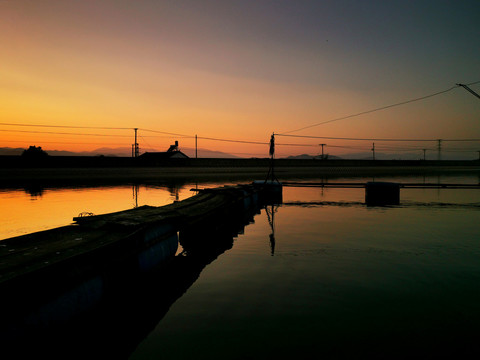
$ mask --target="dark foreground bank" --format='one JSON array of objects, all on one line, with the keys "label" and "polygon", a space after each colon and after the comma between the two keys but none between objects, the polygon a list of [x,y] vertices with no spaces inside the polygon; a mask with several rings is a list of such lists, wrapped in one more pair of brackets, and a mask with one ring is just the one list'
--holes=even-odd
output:
[{"label": "dark foreground bank", "polygon": [[[43,186],[54,186],[88,184],[89,182],[110,184],[129,183],[149,183],[159,181],[223,181],[259,180],[266,177],[271,164],[270,159],[173,159],[166,161],[153,163],[131,158],[84,157],[49,157],[40,161],[22,161],[21,157],[3,156],[0,160],[0,187],[25,186],[34,183]],[[300,160],[276,159],[274,163],[276,177],[281,180],[303,179],[325,177],[340,177],[406,175],[418,176],[439,174],[480,172],[480,161],[415,161],[393,160],[326,160],[306,159]]]},{"label": "dark foreground bank", "polygon": [[[38,158],[15,156],[0,156],[0,169],[23,168],[108,168],[131,167],[137,168],[148,167],[190,167],[199,168],[222,167],[232,168],[245,167],[269,167],[271,162],[269,158],[172,158],[168,159],[150,158],[115,157],[97,156],[49,156]],[[480,167],[480,160],[358,160],[336,159],[285,159],[275,159],[275,165],[279,167],[317,167],[321,168],[338,167],[422,167],[443,166],[452,167],[468,167],[475,166]]]}]

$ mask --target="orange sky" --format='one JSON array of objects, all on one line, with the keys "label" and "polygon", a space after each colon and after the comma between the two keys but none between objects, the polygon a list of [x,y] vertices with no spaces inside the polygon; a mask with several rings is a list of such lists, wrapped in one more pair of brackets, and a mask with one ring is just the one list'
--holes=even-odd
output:
[{"label": "orange sky", "polygon": [[[79,151],[107,147],[131,147],[135,128],[188,135],[184,138],[139,130],[139,147],[163,150],[177,138],[184,147],[194,147],[193,136],[263,142],[268,142],[272,132],[280,133],[446,90],[458,82],[468,83],[480,80],[480,51],[477,46],[480,5],[473,0],[459,4],[423,1],[409,3],[372,1],[365,4],[348,1],[307,2],[208,1],[201,6],[195,1],[19,1],[0,1],[0,147],[24,147],[35,145],[48,149]],[[410,104],[310,128],[291,134],[338,137],[453,139],[458,138],[480,138],[480,102],[461,87],[443,94]],[[278,156],[305,153],[319,154],[321,143],[352,147],[361,144],[343,141],[296,138],[277,138],[278,143],[311,144],[303,147],[277,146]],[[252,156],[268,156],[268,146],[201,139],[198,147]],[[6,124],[127,128],[131,130],[117,130],[14,126]],[[477,83],[471,87],[478,92],[480,87]],[[336,148],[335,154],[349,149]],[[370,146],[370,142],[362,142],[361,146]]]}]

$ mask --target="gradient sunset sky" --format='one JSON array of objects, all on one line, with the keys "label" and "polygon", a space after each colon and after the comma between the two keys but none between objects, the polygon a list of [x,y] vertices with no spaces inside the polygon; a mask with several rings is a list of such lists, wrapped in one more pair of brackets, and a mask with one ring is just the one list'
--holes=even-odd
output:
[{"label": "gradient sunset sky", "polygon": [[[268,156],[268,145],[207,140],[211,138],[267,143],[272,132],[312,136],[362,138],[453,139],[480,139],[480,100],[460,87],[423,100],[317,126],[312,125],[448,90],[458,83],[468,84],[480,81],[480,1],[405,0],[399,1],[245,1],[216,0],[136,1],[0,0],[0,147],[26,147],[36,145],[48,149],[80,151],[104,147],[130,147],[133,142],[133,128],[139,128],[139,147],[164,150],[176,139],[185,147],[194,147],[194,135],[200,136],[199,147],[247,156]],[[305,153],[318,153],[320,142],[338,146],[358,146],[349,141],[277,137],[277,143],[305,144],[311,147],[277,146],[278,156]],[[477,148],[480,142],[454,145]],[[479,83],[470,86],[480,93]],[[408,146],[435,146],[413,143]],[[15,126],[11,124],[44,126]],[[337,148],[339,153],[348,149]]]}]

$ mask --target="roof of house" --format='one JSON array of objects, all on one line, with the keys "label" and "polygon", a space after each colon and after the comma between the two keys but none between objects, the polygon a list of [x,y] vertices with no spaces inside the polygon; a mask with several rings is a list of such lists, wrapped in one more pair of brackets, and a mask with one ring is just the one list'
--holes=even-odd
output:
[{"label": "roof of house", "polygon": [[188,158],[188,156],[182,152],[180,151],[169,151],[165,152],[145,152],[144,154],[140,155],[141,158],[148,159],[155,159],[159,160],[161,159],[182,158]]}]

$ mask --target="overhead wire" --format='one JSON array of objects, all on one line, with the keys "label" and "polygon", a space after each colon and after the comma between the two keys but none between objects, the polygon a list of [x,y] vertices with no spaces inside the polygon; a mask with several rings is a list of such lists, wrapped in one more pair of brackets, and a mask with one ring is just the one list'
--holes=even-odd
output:
[{"label": "overhead wire", "polygon": [[[449,92],[454,89],[458,88],[463,86],[457,84],[449,88],[435,93],[412,99],[392,104],[369,110],[349,115],[320,122],[300,128],[284,132],[277,134],[278,135],[283,135],[304,130],[329,123],[347,119],[367,114],[383,110],[390,108],[407,104],[415,102],[436,96]],[[475,82],[469,83],[463,85],[472,85],[480,83],[480,80]]]},{"label": "overhead wire", "polygon": [[81,133],[61,132],[38,131],[28,130],[8,130],[0,129],[1,132],[17,132],[22,133],[51,134],[64,135],[85,136],[91,136],[112,137],[129,137],[131,136],[124,135],[104,134]]},{"label": "overhead wire", "polygon": [[5,126],[10,126],[31,127],[44,127],[57,128],[88,129],[96,129],[117,130],[133,130],[134,128],[114,127],[110,127],[88,126],[83,126],[61,125],[56,125],[34,124],[29,124],[9,123],[0,123],[0,125]]},{"label": "overhead wire", "polygon": [[150,132],[163,134],[167,135],[178,136],[186,138],[195,138],[195,136],[193,135],[189,135],[174,133],[161,131],[149,129],[142,128],[138,128],[138,130]]},{"label": "overhead wire", "polygon": [[[460,83],[456,85],[444,90],[435,93],[389,105],[369,110],[329,120],[286,132],[274,134],[278,136],[318,139],[337,140],[370,141],[423,142],[436,142],[440,140],[443,142],[450,141],[463,142],[480,141],[480,139],[407,139],[361,138],[339,137],[305,136],[307,135],[291,135],[291,133],[328,123],[358,116],[422,100],[436,96],[450,91],[461,86]],[[202,140],[261,145],[268,145],[268,142],[229,139],[199,136],[176,133],[143,128],[125,127],[86,126],[60,125],[36,124],[24,124],[1,122],[0,126],[40,127],[51,128],[91,129],[116,130],[138,130],[172,136],[187,138],[196,138]],[[121,137],[131,137],[126,135],[104,134],[80,133],[54,132],[19,130],[8,130],[0,129],[0,131],[5,132],[36,133],[81,136]],[[312,147],[318,146],[315,144],[300,144],[278,143],[276,145],[283,146]],[[464,85],[474,85],[480,82],[476,81]],[[341,147],[337,145],[327,145],[331,147]],[[146,137],[156,137],[154,136],[142,136],[142,140]]]},{"label": "overhead wire", "polygon": [[323,139],[336,140],[340,140],[363,141],[387,141],[410,142],[438,142],[439,140],[444,141],[456,141],[460,142],[467,141],[480,141],[480,138],[464,139],[406,139],[384,138],[362,138],[340,137],[333,137],[317,136],[301,135],[279,134],[274,134],[277,136],[291,137],[300,138]]},{"label": "overhead wire", "polygon": [[[119,146],[126,145],[123,143],[107,143],[103,142],[99,143],[91,142],[69,142],[69,144],[80,145],[115,145]],[[56,144],[63,144],[66,142],[64,141],[43,141],[42,139],[42,145],[43,143]],[[23,140],[2,140],[2,142],[19,143],[24,143],[27,141]]]}]

